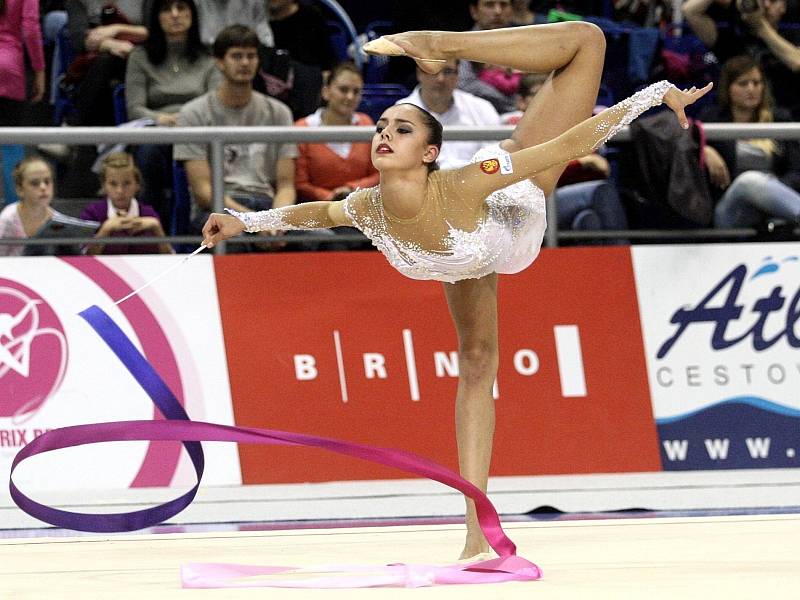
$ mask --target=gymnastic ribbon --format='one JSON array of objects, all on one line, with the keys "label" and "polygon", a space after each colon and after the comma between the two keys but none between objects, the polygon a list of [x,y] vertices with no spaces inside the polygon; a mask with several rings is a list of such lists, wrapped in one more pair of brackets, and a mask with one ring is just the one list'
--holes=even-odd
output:
[{"label": "gymnastic ribbon", "polygon": [[[304,569],[244,565],[190,564],[182,568],[183,587],[196,588],[246,587],[287,587],[340,588],[390,586],[418,587],[437,584],[492,583],[503,581],[529,581],[541,578],[541,571],[536,565],[516,555],[516,546],[503,532],[496,509],[481,490],[455,473],[425,458],[400,450],[374,447],[328,438],[289,432],[192,421],[162,378],[114,321],[99,306],[92,306],[78,314],[96,331],[160,410],[165,420],[112,422],[69,426],[49,431],[34,439],[19,451],[12,463],[9,482],[11,497],[22,510],[40,520],[59,527],[81,531],[109,533],[138,530],[159,524],[178,514],[192,502],[200,485],[204,468],[204,455],[200,441],[222,441],[242,443],[311,446],[385,465],[438,481],[460,491],[475,502],[479,523],[490,545],[498,554],[497,558],[464,564],[437,566],[400,564],[377,567],[334,565]],[[13,481],[13,472],[22,461],[38,454],[66,448],[103,442],[134,441],[181,441],[195,469],[197,482],[190,490],[177,498],[154,507],[125,513],[78,513],[55,508],[35,501],[20,491]]]}]

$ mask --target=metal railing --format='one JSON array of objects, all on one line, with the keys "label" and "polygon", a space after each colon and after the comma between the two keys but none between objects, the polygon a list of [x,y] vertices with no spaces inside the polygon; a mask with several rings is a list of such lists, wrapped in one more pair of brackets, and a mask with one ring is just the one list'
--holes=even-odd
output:
[{"label": "metal railing", "polygon": [[[214,212],[222,212],[224,204],[223,160],[225,144],[247,142],[286,142],[295,143],[360,142],[369,141],[374,133],[374,127],[344,126],[313,128],[287,127],[218,127],[170,128],[60,127],[0,128],[0,144],[34,145],[56,142],[68,145],[137,144],[165,144],[184,143],[205,144],[210,147],[209,158],[212,182]],[[753,229],[719,230],[704,229],[684,230],[640,230],[579,232],[575,231],[559,232],[553,217],[549,223],[545,243],[549,246],[557,245],[559,239],[615,238],[642,239],[670,238],[683,239],[753,237],[757,232]],[[703,125],[708,140],[768,138],[779,140],[800,138],[800,123],[743,124],[707,123]],[[508,138],[513,130],[512,126],[494,127],[451,126],[444,129],[444,141],[496,141]],[[119,239],[78,238],[37,240],[29,238],[20,240],[0,240],[0,244],[120,243]],[[200,243],[200,236],[181,236],[177,237],[158,237],[125,238],[124,243],[144,244],[161,242],[182,243]],[[630,130],[626,127],[613,138],[613,143],[630,141]],[[344,237],[321,237],[317,240],[307,235],[302,237],[302,241],[347,241]],[[262,241],[295,241],[295,236],[286,235],[273,239],[265,236]],[[217,246],[217,253],[225,253],[225,242]],[[555,216],[551,198],[548,211]],[[253,240],[229,240],[235,243]]]}]

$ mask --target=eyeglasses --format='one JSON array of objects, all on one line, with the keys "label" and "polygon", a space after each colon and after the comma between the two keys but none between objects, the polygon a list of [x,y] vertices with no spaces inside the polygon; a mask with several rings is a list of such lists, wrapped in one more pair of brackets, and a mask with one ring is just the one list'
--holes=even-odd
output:
[{"label": "eyeglasses", "polygon": [[438,75],[442,75],[446,77],[452,77],[457,76],[459,72],[458,69],[449,67],[443,69],[436,74],[430,74],[420,70],[418,70],[418,73],[423,76],[427,75],[435,79]]}]

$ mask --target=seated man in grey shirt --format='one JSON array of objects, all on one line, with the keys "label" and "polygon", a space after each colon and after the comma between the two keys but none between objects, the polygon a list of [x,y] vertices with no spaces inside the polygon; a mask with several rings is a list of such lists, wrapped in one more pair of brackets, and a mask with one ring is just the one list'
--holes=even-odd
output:
[{"label": "seated man in grey shirt", "polygon": [[[178,114],[178,126],[292,126],[293,122],[289,108],[279,101],[254,91],[251,84],[257,72],[259,39],[254,31],[242,25],[232,25],[219,33],[212,48],[216,63],[222,77],[219,87],[184,105]],[[294,160],[297,156],[297,145],[289,143],[241,143],[225,145],[224,159],[225,207],[240,211],[261,210],[292,205],[296,200],[294,181]],[[175,159],[184,163],[193,199],[191,221],[193,229],[199,232],[212,208],[211,172],[208,157],[208,147],[204,144],[176,144],[174,151]]]}]

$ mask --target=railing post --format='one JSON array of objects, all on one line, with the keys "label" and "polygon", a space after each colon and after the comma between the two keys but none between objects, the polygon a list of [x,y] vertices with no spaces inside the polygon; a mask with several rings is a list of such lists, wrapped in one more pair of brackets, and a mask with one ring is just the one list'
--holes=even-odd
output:
[{"label": "railing post", "polygon": [[558,245],[557,203],[555,196],[555,191],[554,191],[546,197],[546,205],[547,227],[545,233],[545,247],[557,247]]},{"label": "railing post", "polygon": [[[225,193],[224,186],[224,144],[218,137],[212,137],[211,142],[211,159],[210,163],[212,180],[212,196],[213,200],[212,204],[214,212],[224,212],[224,197]],[[225,255],[227,243],[223,241],[216,245],[217,250],[217,254]]]}]

